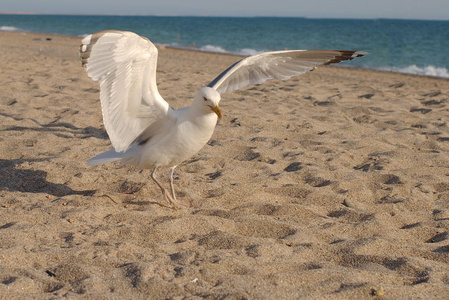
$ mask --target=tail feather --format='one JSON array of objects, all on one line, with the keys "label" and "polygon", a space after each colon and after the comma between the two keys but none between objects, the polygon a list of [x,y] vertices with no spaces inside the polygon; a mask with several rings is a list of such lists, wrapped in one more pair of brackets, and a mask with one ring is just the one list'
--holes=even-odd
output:
[{"label": "tail feather", "polygon": [[113,149],[109,150],[96,156],[90,159],[87,163],[89,165],[97,165],[120,160],[123,158],[123,153],[117,152]]}]

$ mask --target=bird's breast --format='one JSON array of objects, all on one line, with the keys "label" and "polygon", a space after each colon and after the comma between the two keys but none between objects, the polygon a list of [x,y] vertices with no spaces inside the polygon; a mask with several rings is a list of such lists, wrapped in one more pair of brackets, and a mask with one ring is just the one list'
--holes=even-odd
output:
[{"label": "bird's breast", "polygon": [[190,153],[192,150],[192,155],[199,151],[204,145],[208,142],[212,135],[216,126],[217,118],[215,114],[209,114],[192,120],[185,121],[179,124],[176,140],[180,142],[181,146],[187,149],[183,149]]},{"label": "bird's breast", "polygon": [[140,146],[140,153],[137,165],[142,168],[150,168],[156,165],[169,167],[177,165],[188,159],[202,149],[212,136],[217,120],[216,115],[210,114],[203,118],[189,119],[178,122],[170,131],[152,138],[146,143]]}]

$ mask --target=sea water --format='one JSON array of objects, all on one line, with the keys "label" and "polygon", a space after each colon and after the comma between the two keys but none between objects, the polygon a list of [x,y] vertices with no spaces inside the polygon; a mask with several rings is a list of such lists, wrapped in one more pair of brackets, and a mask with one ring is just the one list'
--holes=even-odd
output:
[{"label": "sea water", "polygon": [[449,21],[394,20],[390,19],[322,19],[263,17],[176,17],[154,16],[91,16],[59,15],[0,15],[0,30],[64,34],[82,37],[90,33],[107,29],[115,29],[132,31],[147,37],[154,43],[183,48],[194,47],[199,50],[248,55],[269,51],[288,49],[340,49],[357,50],[371,52],[368,56],[345,64],[350,66],[449,78]]}]

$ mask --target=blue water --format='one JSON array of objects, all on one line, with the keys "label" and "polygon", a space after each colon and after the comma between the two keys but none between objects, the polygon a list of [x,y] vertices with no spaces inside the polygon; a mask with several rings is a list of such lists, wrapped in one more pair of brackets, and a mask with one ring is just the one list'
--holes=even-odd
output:
[{"label": "blue water", "polygon": [[63,16],[41,15],[0,15],[0,30],[40,32],[80,36],[106,29],[116,29],[132,31],[147,37],[153,42],[178,47],[186,47],[195,44],[196,49],[250,55],[266,51],[289,49],[342,49],[366,51],[372,53],[362,59],[358,59],[345,64],[351,66],[449,78],[449,21],[429,21],[378,19],[372,20],[332,19],[283,18],[273,17],[171,17],[147,16]]}]

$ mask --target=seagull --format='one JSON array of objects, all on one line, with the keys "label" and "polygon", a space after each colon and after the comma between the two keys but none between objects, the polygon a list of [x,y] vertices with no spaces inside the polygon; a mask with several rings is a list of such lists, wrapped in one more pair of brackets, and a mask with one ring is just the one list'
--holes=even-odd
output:
[{"label": "seagull", "polygon": [[[189,204],[177,199],[173,182],[173,175],[176,167],[201,150],[211,138],[218,121],[223,117],[219,105],[222,94],[234,91],[254,83],[260,84],[270,79],[286,80],[294,76],[301,75],[321,65],[327,65],[364,56],[367,52],[344,50],[289,50],[269,52],[247,57],[235,63],[220,74],[205,87],[200,88],[195,97],[191,106],[175,110],[163,99],[158,90],[156,82],[156,74],[158,50],[150,40],[128,31],[106,30],[91,34],[82,39],[80,54],[82,64],[88,76],[100,84],[100,99],[104,124],[113,148],[90,159],[87,165],[95,165],[117,161],[124,165],[131,165],[141,169],[152,169],[151,178],[160,189],[165,199],[173,206],[180,205],[189,206]],[[156,173],[159,167],[170,167],[170,192],[166,190],[156,177]]]}]

